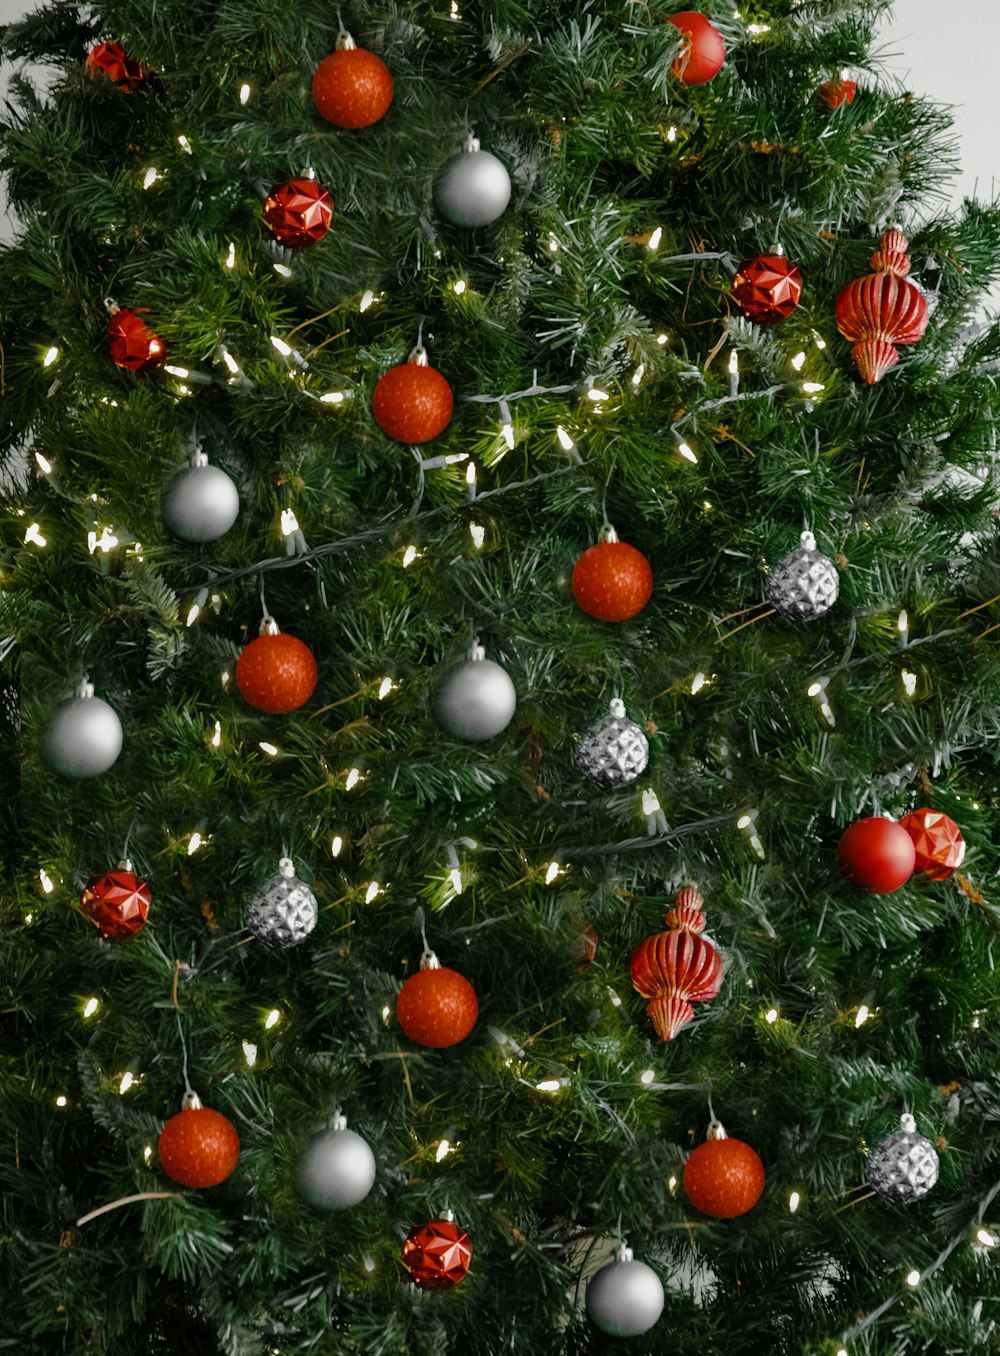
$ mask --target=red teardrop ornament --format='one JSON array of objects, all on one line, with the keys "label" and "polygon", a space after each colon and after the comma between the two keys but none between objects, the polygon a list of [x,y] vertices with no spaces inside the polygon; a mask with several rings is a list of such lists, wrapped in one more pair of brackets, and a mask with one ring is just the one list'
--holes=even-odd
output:
[{"label": "red teardrop ornament", "polygon": [[840,333],[854,344],[852,355],[865,382],[874,385],[899,359],[898,346],[917,342],[924,335],[928,321],[927,303],[919,290],[904,277],[909,272],[908,241],[899,228],[893,228],[881,236],[880,248],[871,256],[872,274],[849,283],[839,294],[836,305],[836,317]]},{"label": "red teardrop ornament", "polygon": [[695,1015],[691,1002],[711,1000],[719,993],[723,977],[722,960],[715,948],[700,935],[705,925],[701,894],[689,885],[678,891],[676,906],[665,915],[669,930],[644,940],[634,950],[631,961],[632,984],[642,996],[651,1000],[646,1007],[660,1040],[672,1040]]}]

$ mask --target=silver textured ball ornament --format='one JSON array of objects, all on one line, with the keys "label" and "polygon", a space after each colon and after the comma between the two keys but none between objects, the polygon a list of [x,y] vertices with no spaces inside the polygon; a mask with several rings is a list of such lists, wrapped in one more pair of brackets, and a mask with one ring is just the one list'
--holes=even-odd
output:
[{"label": "silver textured ball ornament", "polygon": [[600,1269],[588,1283],[585,1302],[589,1319],[604,1333],[613,1337],[632,1337],[647,1332],[658,1321],[664,1306],[664,1291],[659,1276],[648,1265],[635,1260],[631,1249],[623,1243],[617,1250],[614,1260]]},{"label": "silver textured ball ornament", "polygon": [[816,548],[815,538],[811,532],[802,532],[800,540],[800,547],[777,560],[771,570],[766,585],[768,600],[778,613],[791,620],[810,620],[824,615],[836,602],[839,591],[839,576],[834,562]]},{"label": "silver textured ball ornament", "polygon": [[576,761],[581,772],[590,780],[605,788],[628,785],[640,776],[647,766],[649,758],[649,743],[642,728],[626,716],[624,704],[617,698],[610,703],[610,714],[589,727],[579,739],[576,750]]},{"label": "silver textured ball ornament", "polygon": [[51,718],[45,731],[43,743],[44,756],[53,769],[65,776],[80,779],[96,776],[108,770],[116,761],[123,747],[123,730],[118,716],[111,706],[95,695],[93,686],[83,679],[74,697],[60,704]]},{"label": "silver textured ball ornament", "polygon": [[480,149],[480,142],[470,134],[462,151],[444,164],[438,172],[433,185],[434,202],[441,215],[455,226],[470,228],[487,225],[497,220],[507,208],[511,195],[511,182],[507,169],[497,157]]},{"label": "silver textured ball ornament", "polygon": [[929,1140],[917,1132],[914,1117],[905,1113],[900,1120],[900,1128],[873,1146],[867,1161],[867,1176],[869,1184],[880,1196],[897,1203],[919,1199],[929,1192],[938,1179],[939,1161],[937,1151]]},{"label": "silver textured ball ornament", "polygon": [[318,1209],[331,1210],[348,1209],[360,1203],[370,1192],[376,1178],[376,1163],[372,1150],[364,1138],[348,1128],[346,1118],[338,1112],[328,1128],[316,1135],[305,1148],[297,1164],[296,1183],[300,1194],[307,1203]]},{"label": "silver textured ball ornament", "polygon": [[192,458],[189,466],[178,474],[167,488],[162,501],[162,512],[165,523],[173,534],[187,542],[203,543],[217,540],[230,530],[238,517],[240,504],[237,488],[231,478],[219,468],[209,464],[207,457],[199,448]]},{"label": "silver textured ball ornament", "polygon": [[510,677],[501,666],[485,658],[485,651],[478,644],[473,646],[468,658],[447,672],[435,691],[432,702],[433,712],[440,725],[450,734],[459,739],[474,741],[490,739],[505,729],[512,719],[516,705],[516,690]]},{"label": "silver textured ball ornament", "polygon": [[288,858],[281,858],[278,871],[246,903],[244,911],[244,925],[260,940],[270,945],[282,948],[299,944],[311,933],[317,923],[318,909],[315,894],[296,876],[293,862]]}]

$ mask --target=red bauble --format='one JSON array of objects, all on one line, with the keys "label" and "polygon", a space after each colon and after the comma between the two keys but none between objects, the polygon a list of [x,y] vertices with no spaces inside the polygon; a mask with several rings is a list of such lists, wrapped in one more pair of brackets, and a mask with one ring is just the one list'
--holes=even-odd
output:
[{"label": "red bauble", "polygon": [[878,382],[888,369],[899,361],[898,345],[913,344],[923,337],[928,321],[927,303],[917,288],[905,279],[910,267],[907,239],[898,228],[892,228],[881,236],[880,247],[871,257],[872,274],[849,283],[839,294],[836,305],[837,324],[841,334],[853,343],[852,355],[866,384]]},{"label": "red bauble", "polygon": [[802,285],[800,271],[785,256],[778,254],[764,254],[743,263],[731,282],[732,294],[747,319],[762,325],[772,325],[784,319],[793,312],[800,300]]},{"label": "red bauble", "polygon": [[904,827],[893,821],[879,817],[868,817],[853,823],[842,835],[839,847],[839,860],[841,868],[851,882],[877,894],[890,893],[906,883],[913,873],[915,865],[915,850],[913,841]]},{"label": "red bauble", "polygon": [[388,67],[375,53],[356,47],[352,38],[345,34],[338,41],[337,50],[321,62],[314,74],[312,88],[313,100],[322,116],[339,127],[354,129],[370,126],[383,117],[393,100],[393,79]]},{"label": "red bauble", "polygon": [[166,358],[166,344],[146,326],[136,313],[128,309],[115,307],[110,316],[108,330],[110,353],[113,360],[118,366],[134,371],[138,371],[159,366]]},{"label": "red bauble", "polygon": [[720,992],[723,976],[722,960],[715,948],[699,935],[705,927],[705,917],[702,911],[703,898],[695,888],[687,886],[678,891],[676,906],[667,913],[666,922],[670,930],[646,939],[635,948],[631,961],[632,982],[638,992],[649,1000],[647,1012],[660,1039],[671,1040],[695,1015],[691,1002],[711,1000]]},{"label": "red bauble", "polygon": [[403,1244],[401,1255],[402,1262],[408,1269],[415,1284],[424,1289],[443,1290],[458,1284],[467,1273],[471,1261],[472,1245],[467,1233],[456,1224],[450,1212],[445,1212],[444,1216],[412,1229]]},{"label": "red bauble", "polygon": [[240,691],[249,704],[263,712],[285,714],[302,706],[313,693],[317,680],[317,665],[311,649],[295,637],[279,631],[273,618],[268,617],[261,623],[261,634],[241,651],[237,662],[236,681]]},{"label": "red bauble", "polygon": [[619,541],[613,528],[606,528],[600,541],[586,550],[579,558],[574,567],[571,584],[575,599],[583,611],[598,619],[606,621],[623,621],[637,615],[649,600],[652,590],[652,572],[648,560],[634,547]]},{"label": "red bauble", "polygon": [[581,972],[587,971],[593,963],[596,957],[599,939],[596,931],[592,924],[579,925],[574,941],[572,951],[572,959],[577,969]]},{"label": "red bauble", "polygon": [[446,1048],[463,1040],[474,1027],[478,1014],[478,1000],[473,987],[465,977],[453,969],[442,967],[435,954],[428,951],[421,957],[421,968],[404,982],[397,997],[396,1012],[402,1029],[409,1038],[422,1045],[432,1048]]},{"label": "red bauble", "polygon": [[208,1187],[216,1185],[229,1176],[236,1167],[240,1154],[240,1144],[236,1128],[223,1114],[203,1106],[196,1094],[187,1094],[183,1110],[167,1121],[160,1135],[158,1149],[160,1161],[167,1174],[182,1185],[193,1187]]},{"label": "red bauble", "polygon": [[964,861],[966,846],[960,828],[956,822],[943,813],[924,808],[911,813],[900,820],[900,826],[909,834],[915,849],[915,871],[936,880],[948,879]]},{"label": "red bauble", "polygon": [[333,201],[328,191],[312,178],[296,178],[274,188],[264,203],[263,217],[279,244],[291,248],[304,248],[320,240],[329,228],[333,213]]},{"label": "red bauble", "polygon": [[854,81],[842,79],[827,81],[820,85],[817,91],[818,96],[826,106],[832,110],[839,108],[843,103],[852,104],[857,94],[857,85]]},{"label": "red bauble", "polygon": [[115,42],[100,42],[90,49],[84,63],[85,69],[93,79],[100,71],[125,92],[131,93],[133,85],[144,79],[144,72],[140,63],[129,57],[121,45]]},{"label": "red bauble", "polygon": [[418,345],[411,352],[406,362],[388,370],[379,381],[373,393],[372,408],[376,424],[391,437],[406,444],[420,444],[435,438],[445,429],[452,415],[454,401],[451,387],[441,373],[429,366],[426,351]]},{"label": "red bauble", "polygon": [[685,11],[671,16],[668,21],[678,27],[688,39],[688,45],[671,66],[672,73],[684,83],[690,86],[700,85],[712,79],[721,68],[725,60],[726,50],[722,36],[702,13]]},{"label": "red bauble", "polygon": [[727,1137],[722,1125],[715,1125],[709,1130],[710,1137],[689,1155],[684,1169],[683,1184],[690,1201],[700,1211],[715,1218],[728,1219],[744,1214],[755,1206],[763,1191],[765,1176],[763,1165],[757,1153],[743,1141]]},{"label": "red bauble", "polygon": [[146,882],[133,873],[129,862],[125,862],[114,870],[92,877],[82,892],[80,899],[81,908],[98,926],[105,939],[123,940],[133,935],[143,927],[147,919],[150,906],[150,894]]}]

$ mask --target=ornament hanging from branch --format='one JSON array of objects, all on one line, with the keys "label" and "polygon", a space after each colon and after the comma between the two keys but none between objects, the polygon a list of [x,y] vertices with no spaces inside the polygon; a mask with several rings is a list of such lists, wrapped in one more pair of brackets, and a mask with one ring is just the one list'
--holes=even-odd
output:
[{"label": "ornament hanging from branch", "polygon": [[597,721],[582,734],[576,746],[576,760],[578,768],[588,779],[605,788],[629,785],[642,775],[648,764],[649,746],[647,738],[641,727],[627,717],[624,703],[615,697],[610,704],[610,714]]},{"label": "ornament hanging from branch", "polygon": [[831,110],[835,110],[841,107],[845,103],[849,105],[854,101],[857,91],[857,85],[855,81],[844,79],[828,80],[818,87],[817,94],[820,100]]},{"label": "ornament hanging from branch", "polygon": [[455,1223],[454,1216],[450,1210],[444,1210],[440,1217],[412,1229],[402,1245],[401,1260],[410,1273],[415,1284],[423,1289],[440,1290],[449,1289],[458,1284],[468,1272],[472,1254],[472,1245],[468,1233]]},{"label": "ornament hanging from branch", "polygon": [[508,170],[497,157],[481,149],[479,140],[470,133],[461,152],[450,159],[442,166],[434,180],[433,195],[436,208],[447,221],[460,227],[471,228],[487,225],[499,219],[509,204],[512,188]]},{"label": "ornament hanging from branch", "polygon": [[333,214],[333,201],[329,191],[317,182],[313,173],[309,170],[304,177],[291,179],[273,188],[263,206],[263,219],[279,244],[292,249],[306,248],[322,239],[329,229]]},{"label": "ornament hanging from branch", "polygon": [[326,1210],[348,1209],[360,1203],[370,1192],[376,1178],[376,1161],[368,1142],[348,1127],[346,1118],[338,1109],[327,1128],[314,1136],[301,1155],[296,1170],[296,1183],[300,1194],[314,1208]]},{"label": "ornament hanging from branch", "polygon": [[778,250],[744,262],[733,278],[731,286],[732,295],[748,320],[766,326],[773,325],[788,317],[798,305],[802,289],[801,272]]},{"label": "ornament hanging from branch", "polygon": [[825,614],[836,602],[839,592],[839,575],[833,561],[817,549],[815,538],[811,532],[806,531],[801,534],[799,547],[776,561],[767,578],[766,589],[769,603],[780,615],[795,621],[815,619]]},{"label": "ornament hanging from branch", "polygon": [[215,1186],[227,1178],[236,1167],[240,1154],[239,1136],[231,1121],[221,1113],[203,1106],[197,1094],[189,1091],[183,1099],[181,1111],[167,1121],[160,1134],[158,1152],[161,1164],[169,1176],[182,1185],[199,1188]]},{"label": "ornament hanging from branch", "polygon": [[445,430],[453,412],[454,398],[450,385],[441,373],[429,365],[426,349],[419,343],[410,352],[406,362],[391,368],[382,375],[373,392],[372,409],[376,423],[389,436],[402,443],[419,444],[432,440]]},{"label": "ornament hanging from branch", "polygon": [[190,464],[175,477],[164,493],[162,507],[163,520],[174,535],[187,542],[204,543],[217,540],[230,530],[238,517],[240,504],[237,488],[231,478],[219,468],[209,464],[208,458],[199,447],[191,458]]},{"label": "ornament hanging from branch", "polygon": [[105,939],[119,941],[127,939],[139,931],[147,921],[150,905],[150,894],[147,884],[133,872],[132,863],[125,859],[113,870],[92,877],[82,892],[80,899],[81,910],[96,923]]},{"label": "ornament hanging from branch", "polygon": [[87,778],[99,775],[112,767],[121,752],[123,744],[123,732],[120,720],[111,706],[95,695],[93,686],[84,677],[77,690],[77,695],[60,704],[46,727],[43,744],[44,757],[56,771],[67,777]]},{"label": "ornament hanging from branch", "polygon": [[249,704],[259,710],[270,713],[286,714],[301,707],[313,693],[317,679],[316,661],[310,649],[294,636],[281,632],[273,618],[267,615],[261,623],[259,636],[242,650],[237,661],[236,681],[242,695]]},{"label": "ornament hanging from branch", "polygon": [[646,557],[635,547],[620,541],[614,528],[608,524],[603,530],[599,541],[584,552],[575,563],[571,583],[573,594],[580,608],[589,615],[603,621],[621,621],[630,619],[643,609],[651,596],[653,584],[652,570]]},{"label": "ornament hanging from branch", "polygon": [[664,1306],[664,1291],[659,1276],[645,1263],[635,1260],[632,1249],[622,1242],[616,1250],[613,1260],[600,1268],[588,1282],[585,1301],[588,1317],[599,1330],[612,1337],[632,1337],[647,1332],[658,1321]]},{"label": "ornament hanging from branch", "polygon": [[734,1218],[747,1212],[756,1205],[763,1191],[765,1180],[763,1164],[755,1151],[743,1141],[729,1137],[721,1123],[713,1120],[708,1129],[706,1141],[693,1150],[686,1161],[683,1178],[684,1189],[691,1203],[703,1213],[718,1219]]},{"label": "ornament hanging from branch", "polygon": [[428,948],[421,956],[420,969],[404,982],[397,997],[396,1014],[403,1031],[411,1040],[430,1048],[445,1048],[458,1043],[470,1033],[478,1017],[478,1000],[472,985],[465,977],[455,970],[442,966],[435,953]]},{"label": "ornament hanging from branch", "polygon": [[647,1012],[660,1039],[664,1041],[672,1040],[695,1015],[692,1003],[711,1000],[719,994],[723,978],[722,958],[712,944],[700,936],[707,922],[702,911],[703,897],[693,886],[686,886],[677,891],[675,906],[665,915],[669,930],[646,939],[635,948],[631,960],[631,973],[633,985],[640,995],[648,999]]},{"label": "ornament hanging from branch", "polygon": [[869,1184],[883,1198],[896,1202],[905,1202],[918,1199],[927,1194],[937,1181],[939,1169],[939,1157],[932,1143],[917,1132],[915,1118],[908,1113],[900,1117],[900,1128],[874,1145],[868,1157],[866,1173]]},{"label": "ornament hanging from branch", "polygon": [[899,359],[898,346],[916,343],[924,336],[928,321],[928,305],[920,292],[906,277],[910,269],[907,237],[894,226],[882,235],[880,245],[869,261],[874,273],[849,283],[839,294],[836,305],[836,318],[840,334],[853,343],[852,354],[865,384],[875,384]]},{"label": "ornament hanging from branch", "polygon": [[910,836],[915,848],[915,872],[934,880],[948,879],[962,864],[965,858],[966,846],[959,824],[943,813],[924,808],[915,811],[899,820],[900,825]]},{"label": "ornament hanging from branch", "polygon": [[432,701],[433,712],[440,725],[454,737],[472,742],[493,738],[509,725],[516,707],[516,691],[510,676],[499,664],[485,658],[485,649],[476,641],[469,652],[467,659],[447,671],[435,690]]},{"label": "ornament hanging from branch", "polygon": [[914,871],[916,856],[913,839],[902,825],[884,817],[865,817],[849,826],[842,835],[839,846],[839,861],[841,869],[851,882],[874,894],[888,894],[899,888],[909,880]]},{"label": "ornament hanging from branch", "polygon": [[89,51],[85,59],[84,68],[93,80],[100,72],[114,83],[117,87],[127,93],[131,93],[135,85],[145,80],[145,73],[140,63],[129,56],[118,42],[108,41],[95,44]]},{"label": "ornament hanging from branch", "polygon": [[244,910],[244,926],[260,940],[275,947],[284,948],[302,943],[315,927],[318,916],[318,906],[315,894],[296,876],[292,859],[285,857],[280,860],[279,871],[247,900]]},{"label": "ornament hanging from branch", "polygon": [[706,83],[716,75],[724,63],[726,52],[724,40],[719,32],[702,13],[690,11],[683,11],[669,17],[667,21],[680,29],[686,40],[685,48],[670,67],[675,77],[688,86],[696,86]]},{"label": "ornament hanging from branch", "polygon": [[336,126],[347,129],[358,129],[370,126],[382,118],[391,104],[393,96],[393,79],[388,67],[375,53],[358,47],[349,33],[343,30],[338,35],[336,50],[321,62],[314,73],[312,88],[314,102],[321,115]]},{"label": "ornament hanging from branch", "polygon": [[135,311],[120,307],[114,301],[106,301],[106,306],[109,313],[108,335],[110,355],[115,364],[125,369],[138,372],[160,366],[166,358],[167,347],[163,340],[150,330]]}]

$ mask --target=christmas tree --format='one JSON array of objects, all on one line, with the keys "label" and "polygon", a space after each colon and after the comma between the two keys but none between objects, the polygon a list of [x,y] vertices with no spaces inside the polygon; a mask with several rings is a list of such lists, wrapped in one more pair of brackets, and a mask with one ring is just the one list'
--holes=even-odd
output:
[{"label": "christmas tree", "polygon": [[33,1353],[422,1356],[621,1352],[836,1355],[986,1350],[1000,1321],[992,1251],[1000,1241],[996,825],[1000,674],[995,433],[1000,329],[977,321],[977,301],[1000,276],[1000,209],[939,199],[955,157],[946,114],[885,76],[875,56],[887,0],[712,0],[696,15],[663,0],[318,3],[54,0],[4,32],[3,55],[52,67],[48,93],[16,80],[0,143],[20,233],[0,255],[4,464],[2,636],[7,883],[0,906],[0,1348]]}]

